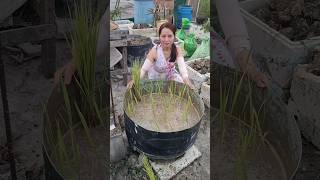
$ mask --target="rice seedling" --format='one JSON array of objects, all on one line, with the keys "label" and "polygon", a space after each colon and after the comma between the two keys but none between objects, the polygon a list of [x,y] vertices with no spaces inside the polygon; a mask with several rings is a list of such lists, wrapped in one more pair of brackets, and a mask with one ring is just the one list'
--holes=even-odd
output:
[{"label": "rice seedling", "polygon": [[89,144],[93,147],[95,147],[95,145],[91,135],[90,130],[88,126],[85,118],[83,114],[80,110],[78,105],[76,103],[74,104],[80,118],[81,122],[82,125],[87,136]]},{"label": "rice seedling", "polygon": [[143,155],[143,163],[144,169],[147,174],[149,178],[149,180],[157,180],[152,168],[147,157],[143,154],[142,157]]},{"label": "rice seedling", "polygon": [[[244,75],[245,75],[244,73],[241,77],[240,81],[236,84],[237,85],[233,87],[235,87],[235,91],[233,96],[232,101],[230,113],[233,114],[234,110],[235,107],[238,100],[240,91],[242,87],[243,79],[244,81]],[[235,77],[234,79],[236,79]]]},{"label": "rice seedling", "polygon": [[134,92],[135,96],[137,96],[137,100],[141,101],[142,91],[140,76],[140,66],[141,66],[139,62],[140,61],[134,61],[134,63],[133,63],[131,71],[132,71],[132,75],[133,83],[134,83],[132,88]]},{"label": "rice seedling", "polygon": [[226,130],[225,113],[227,112],[227,105],[229,98],[229,93],[230,88],[229,87],[227,91],[222,91],[222,84],[220,80],[220,100],[219,112],[219,118],[221,125],[221,143],[224,143],[225,132]]},{"label": "rice seedling", "polygon": [[187,124],[188,122],[188,120],[189,110],[192,105],[192,102],[190,94],[188,93],[186,100],[187,99],[186,107],[185,105],[185,110],[183,111],[182,118],[183,116],[182,120],[183,118],[186,122]]},{"label": "rice seedling", "polygon": [[[76,82],[80,90],[81,94],[82,100],[80,108],[87,120],[94,121],[97,115],[94,115],[96,111],[95,103],[96,99],[95,67],[96,59],[96,52],[97,42],[99,30],[99,12],[94,10],[90,2],[82,0],[79,2],[74,2],[74,10],[72,13],[69,8],[69,15],[73,18],[74,28],[70,35],[71,39],[71,43],[69,40],[68,42],[71,47],[73,58],[73,62],[76,68]],[[90,124],[94,124],[93,122]]]},{"label": "rice seedling", "polygon": [[251,140],[251,137],[247,132],[243,132],[243,130],[240,130],[240,141],[238,149],[238,154],[237,159],[235,163],[235,179],[244,180],[248,180],[248,164],[247,155]]}]

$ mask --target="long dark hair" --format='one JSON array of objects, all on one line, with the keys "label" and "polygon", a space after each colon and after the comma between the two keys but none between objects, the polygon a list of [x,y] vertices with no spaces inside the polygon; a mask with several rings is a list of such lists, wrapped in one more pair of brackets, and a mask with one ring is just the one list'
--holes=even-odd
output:
[{"label": "long dark hair", "polygon": [[[168,22],[167,22],[163,24],[162,24],[159,29],[159,38],[161,33],[163,29],[163,28],[167,28],[171,30],[172,31],[174,35],[174,40],[175,38],[176,30],[177,30],[175,26],[172,24]],[[177,58],[177,48],[174,42],[172,45],[171,51],[170,58],[169,62],[175,62]]]}]

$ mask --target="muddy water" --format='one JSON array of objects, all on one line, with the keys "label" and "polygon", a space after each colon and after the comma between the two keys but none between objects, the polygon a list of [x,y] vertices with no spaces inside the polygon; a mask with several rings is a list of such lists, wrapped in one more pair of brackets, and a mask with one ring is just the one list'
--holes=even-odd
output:
[{"label": "muddy water", "polygon": [[200,119],[199,113],[192,103],[188,101],[177,96],[171,96],[168,94],[165,93],[161,94],[152,94],[152,99],[149,94],[142,96],[141,101],[134,106],[134,112],[131,116],[135,123],[144,128],[152,131],[165,132],[172,132],[179,131],[190,128],[196,124]]},{"label": "muddy water", "polygon": [[[63,176],[68,180],[94,180],[99,179],[103,180],[106,179],[106,151],[107,153],[106,135],[107,129],[100,127],[96,127],[94,128],[90,128],[90,133],[92,138],[92,142],[94,142],[94,147],[90,145],[86,134],[83,129],[77,129],[74,134],[75,139],[74,144],[78,144],[75,146],[71,146],[70,133],[66,134],[65,138],[65,145],[67,149],[68,154],[77,154],[75,158],[71,158],[63,163],[60,163],[57,155],[59,151],[56,149],[52,156],[54,164],[58,165],[57,167]],[[72,147],[75,147],[78,146],[78,152],[72,149]]]},{"label": "muddy water", "polygon": [[[213,126],[213,136],[211,136],[213,145],[213,147],[211,164],[214,170],[213,175],[213,179],[219,180],[234,179],[241,179],[238,174],[235,173],[236,163],[238,159],[240,138],[239,137],[239,128],[234,125],[237,124],[229,119],[225,120],[231,122],[232,125],[228,125],[226,128],[226,132],[224,140],[224,143],[221,143],[221,129],[219,126],[219,122],[216,122]],[[266,144],[259,143],[255,143],[255,145],[248,148],[245,160],[245,162],[247,165],[247,169],[246,173],[249,180],[287,180],[288,178],[284,167],[276,151],[272,148]]]}]

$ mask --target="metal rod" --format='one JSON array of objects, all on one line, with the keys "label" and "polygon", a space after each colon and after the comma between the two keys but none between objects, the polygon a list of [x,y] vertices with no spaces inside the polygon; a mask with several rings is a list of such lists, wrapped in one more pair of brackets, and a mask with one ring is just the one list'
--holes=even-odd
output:
[{"label": "metal rod", "polygon": [[5,127],[6,129],[7,145],[9,156],[10,165],[11,175],[11,179],[13,180],[17,180],[16,172],[15,161],[14,156],[12,152],[12,140],[11,127],[9,113],[9,109],[7,97],[6,86],[5,76],[4,65],[1,52],[1,41],[0,43],[0,80],[1,92],[3,108],[4,118]]}]

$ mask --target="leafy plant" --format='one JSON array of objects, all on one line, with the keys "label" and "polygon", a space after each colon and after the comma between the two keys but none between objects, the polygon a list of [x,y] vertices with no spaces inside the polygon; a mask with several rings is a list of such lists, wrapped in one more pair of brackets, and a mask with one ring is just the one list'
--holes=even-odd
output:
[{"label": "leafy plant", "polygon": [[116,2],[114,10],[113,9],[110,13],[111,17],[111,21],[112,19],[113,21],[121,19],[121,13],[120,0],[116,0]]},{"label": "leafy plant", "polygon": [[201,31],[202,29],[205,33],[208,32],[213,31],[213,29],[210,25],[210,19],[209,17],[203,25],[202,24]]},{"label": "leafy plant", "polygon": [[144,169],[147,174],[149,178],[149,180],[156,180],[156,176],[155,176],[152,168],[147,157],[143,154],[143,161]]},{"label": "leafy plant", "polygon": [[69,7],[69,12],[74,21],[74,29],[71,33],[71,41],[67,41],[72,48],[73,59],[76,69],[75,82],[72,82],[71,86],[76,88],[79,92],[82,99],[77,99],[75,94],[70,91],[61,79],[59,84],[64,102],[57,110],[56,115],[51,114],[50,118],[47,110],[45,106],[45,113],[46,123],[44,137],[48,147],[50,147],[50,155],[54,163],[57,163],[57,168],[61,171],[63,176],[72,174],[73,177],[78,178],[80,169],[80,146],[76,141],[77,137],[75,133],[75,129],[83,129],[86,137],[95,154],[95,143],[90,130],[90,125],[100,125],[104,127],[105,123],[104,114],[105,108],[104,104],[106,100],[102,100],[102,94],[101,89],[97,88],[96,83],[95,71],[96,51],[96,47],[98,35],[98,16],[99,12],[93,10],[90,2],[82,0],[81,2],[75,2],[72,14]]},{"label": "leafy plant", "polygon": [[133,85],[132,90],[134,94],[134,97],[139,101],[141,100],[142,92],[140,76],[141,63],[140,65],[139,61],[135,61],[132,66],[132,73]]},{"label": "leafy plant", "polygon": [[155,8],[151,8],[147,10],[147,15],[151,15],[149,14],[153,15],[153,27],[156,27],[156,21],[160,20],[161,19],[160,16],[160,4],[155,0],[154,1]]},{"label": "leafy plant", "polygon": [[96,79],[95,74],[96,52],[99,29],[99,21],[98,17],[99,13],[94,10],[89,2],[82,0],[79,3],[75,2],[74,10],[73,12],[69,12],[73,18],[74,22],[74,28],[71,34],[71,42],[68,42],[71,46],[73,58],[73,61],[76,67],[76,76],[75,80],[80,90],[82,100],[81,104],[80,109],[86,119],[90,121],[89,125],[95,124],[94,120],[97,119],[97,110],[95,106],[96,102]]}]

